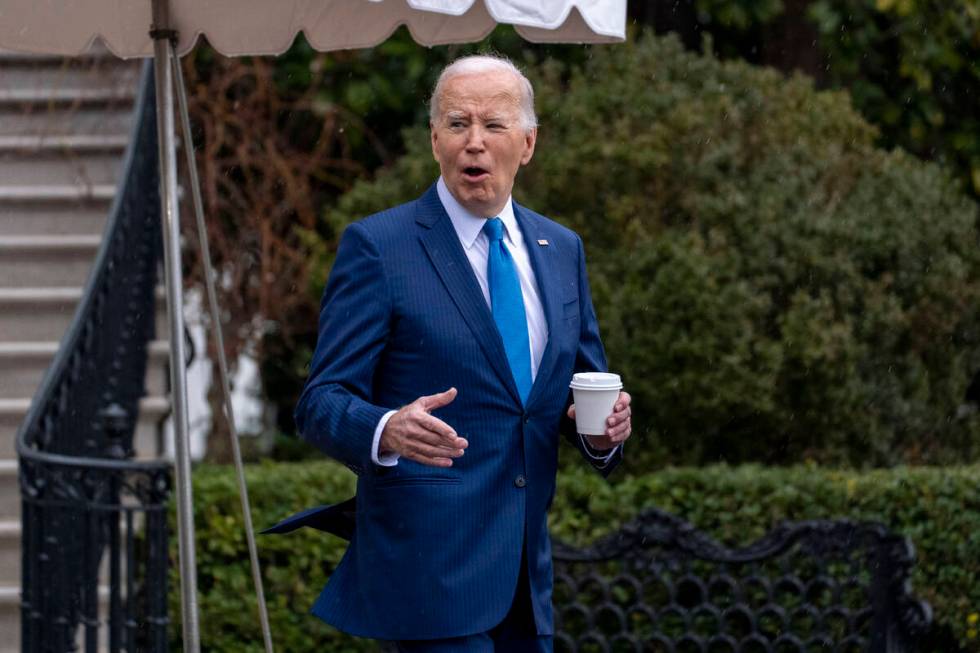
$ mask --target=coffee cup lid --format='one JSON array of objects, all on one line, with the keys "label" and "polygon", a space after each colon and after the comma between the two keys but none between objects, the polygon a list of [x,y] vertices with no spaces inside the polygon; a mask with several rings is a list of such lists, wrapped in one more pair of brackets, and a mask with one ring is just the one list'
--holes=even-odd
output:
[{"label": "coffee cup lid", "polygon": [[619,374],[596,372],[575,373],[569,387],[573,389],[588,390],[598,390],[621,389],[623,386]]}]

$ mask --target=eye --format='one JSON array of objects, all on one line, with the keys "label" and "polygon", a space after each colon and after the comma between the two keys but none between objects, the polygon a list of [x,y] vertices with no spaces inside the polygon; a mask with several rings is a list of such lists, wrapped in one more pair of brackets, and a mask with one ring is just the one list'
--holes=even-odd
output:
[{"label": "eye", "polygon": [[496,122],[488,123],[487,128],[493,131],[500,131],[505,129],[507,127],[502,123]]},{"label": "eye", "polygon": [[461,120],[450,120],[449,123],[449,127],[453,129],[459,129],[464,127],[465,126],[463,121]]}]

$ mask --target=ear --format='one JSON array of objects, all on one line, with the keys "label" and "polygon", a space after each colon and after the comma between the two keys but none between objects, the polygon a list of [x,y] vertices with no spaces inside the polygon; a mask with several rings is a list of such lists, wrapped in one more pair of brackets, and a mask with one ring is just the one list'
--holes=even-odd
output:
[{"label": "ear", "polygon": [[430,129],[430,140],[433,156],[437,162],[438,160],[437,149],[437,139],[438,141],[437,131],[435,128],[434,124],[430,121],[429,125]]},{"label": "ear", "polygon": [[524,152],[521,159],[521,165],[527,165],[533,156],[536,144],[537,130],[536,127],[525,133]]}]

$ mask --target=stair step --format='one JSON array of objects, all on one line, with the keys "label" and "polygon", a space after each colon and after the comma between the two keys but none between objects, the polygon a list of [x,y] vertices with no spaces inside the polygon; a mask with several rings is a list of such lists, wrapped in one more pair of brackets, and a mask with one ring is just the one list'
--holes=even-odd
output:
[{"label": "stair step", "polygon": [[140,63],[111,57],[83,61],[68,58],[57,61],[44,60],[40,61],[21,60],[15,65],[3,65],[3,76],[0,80],[0,90],[7,89],[116,89],[128,86],[135,87],[141,71]]},{"label": "stair step", "polygon": [[0,134],[12,136],[62,134],[95,135],[128,135],[132,124],[132,107],[127,105],[117,107],[59,106],[15,106],[0,107]]},{"label": "stair step", "polygon": [[103,199],[83,201],[37,201],[33,202],[19,201],[6,202],[0,205],[0,233],[14,235],[50,235],[103,234],[110,207],[110,201]]},{"label": "stair step", "polygon": [[[50,364],[59,346],[59,342],[0,342],[0,397],[12,399],[33,397],[46,369]],[[158,340],[150,343],[149,350],[149,364],[146,382],[146,393],[151,396],[165,394],[166,367],[169,356],[169,347],[166,341]]]},{"label": "stair step", "polygon": [[20,653],[21,610],[20,603],[20,587],[19,583],[15,586],[0,587],[0,643],[0,653]]},{"label": "stair step", "polygon": [[118,156],[128,143],[128,135],[124,134],[42,134],[26,135],[0,134],[0,156],[9,152],[24,154],[47,150],[58,152],[69,150],[76,152],[89,151],[114,151]]},{"label": "stair step", "polygon": [[32,53],[0,48],[0,62],[6,65],[22,63],[33,63],[60,62],[66,59],[59,55]]},{"label": "stair step", "polygon": [[113,199],[115,192],[115,184],[56,184],[54,185],[32,185],[0,186],[0,202],[63,202],[67,200],[83,201],[88,200],[104,201]]},{"label": "stair step", "polygon": [[[0,287],[0,341],[16,342],[31,341],[60,341],[72,319],[83,292],[82,287],[46,287],[6,288]],[[156,333],[162,336],[167,333],[166,302],[162,287],[156,293]]]},{"label": "stair step", "polygon": [[81,287],[52,288],[0,288],[0,341],[12,342],[45,340],[60,341],[65,332],[83,292]]},{"label": "stair step", "polygon": [[31,62],[24,60],[17,65],[5,65],[0,80],[0,104],[48,104],[69,103],[73,104],[131,102],[136,95],[140,65],[111,58],[79,62],[68,59],[58,62]]},{"label": "stair step", "polygon": [[60,55],[32,53],[0,48],[0,63],[7,65],[16,64],[40,64],[61,63],[67,60],[76,61],[96,60],[109,58],[117,59],[100,41],[98,41],[86,51],[67,59]]},{"label": "stair step", "polygon": [[44,149],[29,153],[10,151],[0,151],[0,178],[7,187],[28,186],[75,185],[86,186],[112,184],[118,179],[122,159],[120,151],[81,151]]},{"label": "stair step", "polygon": [[[156,459],[164,456],[163,435],[158,426],[171,413],[171,403],[168,396],[149,396],[143,398],[140,403],[140,414],[133,440],[133,445],[136,458],[145,460]],[[147,376],[155,373],[158,377],[169,372],[166,370],[150,369]],[[168,381],[164,378],[159,383],[164,384]],[[147,379],[147,386],[151,386],[151,381]]]},{"label": "stair step", "polygon": [[[157,424],[170,413],[170,400],[164,396],[156,395],[142,398],[139,404],[139,415],[136,432],[134,436],[134,447],[138,458],[157,458],[160,454],[160,445],[158,441]],[[16,467],[16,454],[15,441],[16,433],[26,415],[32,400],[25,399],[0,399],[0,458],[0,465],[8,464],[8,460],[13,461]],[[11,494],[7,494],[8,488],[0,475],[0,519],[19,514],[19,501],[10,507],[9,496],[20,496],[15,481]],[[159,375],[160,370],[150,368],[149,373]]]},{"label": "stair step", "polygon": [[0,253],[23,250],[38,251],[48,251],[55,250],[59,251],[97,248],[101,241],[101,236],[92,234],[81,234],[77,235],[59,235],[55,236],[41,235],[9,235],[0,237]]},{"label": "stair step", "polygon": [[101,236],[95,235],[46,236],[33,235],[29,236],[0,236],[0,283],[7,287],[28,286],[36,287],[69,286],[83,285],[91,269]]},{"label": "stair step", "polygon": [[132,102],[136,95],[135,88],[117,87],[108,87],[104,88],[10,88],[0,89],[0,104],[67,104],[71,103],[86,104],[121,102]]},{"label": "stair step", "polygon": [[0,464],[0,520],[20,518],[20,496],[18,474],[18,463],[16,459],[1,459]]},{"label": "stair step", "polygon": [[0,586],[19,586],[20,582],[21,554],[21,523],[19,518],[0,520]]}]

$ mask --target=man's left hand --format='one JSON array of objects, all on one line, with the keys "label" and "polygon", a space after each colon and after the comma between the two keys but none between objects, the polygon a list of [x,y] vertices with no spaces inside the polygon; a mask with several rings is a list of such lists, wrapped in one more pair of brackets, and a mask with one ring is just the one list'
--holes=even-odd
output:
[{"label": "man's left hand", "polygon": [[[606,420],[607,427],[604,435],[586,435],[589,445],[598,450],[606,450],[611,449],[626,441],[631,436],[631,397],[628,392],[621,391],[615,405],[612,413]],[[573,403],[568,410],[568,417],[574,420],[575,416],[575,407]]]}]

